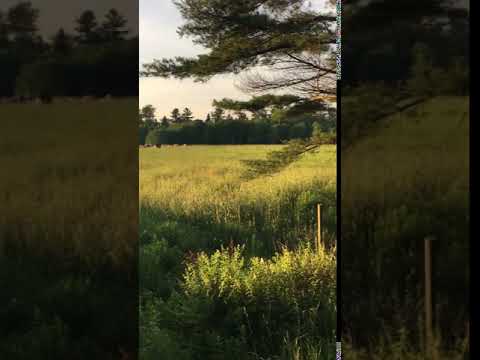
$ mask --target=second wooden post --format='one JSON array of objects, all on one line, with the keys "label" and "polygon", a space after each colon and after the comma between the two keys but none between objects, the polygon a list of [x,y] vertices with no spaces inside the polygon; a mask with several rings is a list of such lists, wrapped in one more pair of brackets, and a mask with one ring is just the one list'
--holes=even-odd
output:
[{"label": "second wooden post", "polygon": [[432,304],[431,263],[431,237],[426,237],[424,245],[424,253],[425,275],[425,334],[426,356],[427,359],[434,359],[433,342],[433,337],[432,314]]},{"label": "second wooden post", "polygon": [[321,232],[321,204],[317,204],[317,236],[316,247],[318,252],[320,252],[322,239]]}]

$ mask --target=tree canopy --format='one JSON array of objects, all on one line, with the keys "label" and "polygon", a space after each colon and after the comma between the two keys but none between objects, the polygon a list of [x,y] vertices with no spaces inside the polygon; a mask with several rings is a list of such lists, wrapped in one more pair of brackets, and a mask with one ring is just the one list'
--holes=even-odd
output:
[{"label": "tree canopy", "polygon": [[380,0],[368,2],[351,1],[344,5],[342,16],[342,26],[350,34],[342,40],[342,85],[347,88],[363,82],[374,82],[383,81],[391,85],[410,77],[411,67],[416,58],[411,55],[417,43],[428,44],[435,58],[435,65],[445,67],[453,58],[464,57],[468,52],[468,12],[464,9],[454,6],[454,2],[447,0],[426,0],[422,1],[410,0],[401,1]]},{"label": "tree canopy", "polygon": [[387,0],[380,0],[372,2],[353,1],[346,5],[342,18],[343,26],[350,32],[342,44],[342,131],[341,147],[348,147],[360,138],[367,135],[372,125],[395,114],[416,106],[438,95],[466,95],[469,86],[468,61],[468,12],[450,1],[438,0],[396,2]]},{"label": "tree canopy", "polygon": [[[206,81],[215,75],[229,73],[244,74],[242,88],[248,92],[264,94],[245,102],[224,99],[215,103],[216,109],[210,119],[217,124],[225,109],[238,112],[245,110],[251,112],[256,116],[275,112],[274,118],[281,119],[287,117],[317,114],[332,108],[326,100],[318,99],[320,95],[336,95],[336,30],[337,18],[333,1],[329,1],[322,9],[306,0],[249,0],[243,1],[221,0],[176,0],[175,3],[185,22],[179,29],[179,35],[192,38],[194,43],[206,49],[205,53],[192,58],[180,57],[156,60],[143,66],[141,76],[192,78],[198,81]],[[263,163],[251,163],[251,173],[267,174],[269,169],[274,172],[296,159],[305,151],[312,151],[322,144],[336,143],[336,132],[327,132],[307,140],[293,142],[279,153],[274,153]],[[306,133],[301,121],[292,130],[293,139]],[[274,96],[266,93],[278,90],[285,90],[296,95]]]},{"label": "tree canopy", "polygon": [[203,46],[208,52],[193,58],[177,57],[173,59],[160,59],[144,65],[141,75],[151,76],[185,78],[191,77],[199,81],[205,81],[218,74],[235,73],[265,67],[269,69],[275,69],[278,75],[272,77],[260,73],[246,79],[245,87],[252,91],[267,91],[284,88],[291,88],[309,94],[336,93],[335,85],[336,77],[334,47],[336,40],[335,30],[336,16],[332,11],[321,11],[309,5],[307,0],[252,0],[242,1],[220,0],[178,0],[174,1],[186,23],[179,30],[179,35],[191,37],[195,44]]}]

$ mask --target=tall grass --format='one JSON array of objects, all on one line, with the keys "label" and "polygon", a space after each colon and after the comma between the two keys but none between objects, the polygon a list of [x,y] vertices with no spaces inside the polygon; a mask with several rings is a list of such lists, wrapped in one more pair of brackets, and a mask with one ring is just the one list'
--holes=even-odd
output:
[{"label": "tall grass", "polygon": [[115,100],[110,102],[72,103],[58,103],[51,105],[1,105],[0,114],[3,135],[0,141],[0,164],[3,170],[0,180],[0,195],[3,205],[0,209],[0,248],[22,246],[34,252],[50,252],[60,256],[66,254],[97,261],[98,256],[120,261],[133,253],[136,240],[136,218],[129,215],[136,213],[137,203],[131,201],[137,197],[136,181],[137,165],[136,143],[131,131],[135,130],[133,107],[135,100]]},{"label": "tall grass", "polygon": [[[167,359],[233,358],[238,359],[285,359],[291,357],[298,359],[332,359],[335,308],[322,308],[326,317],[303,317],[313,308],[294,300],[303,294],[312,302],[327,291],[335,288],[335,278],[329,278],[315,295],[307,296],[309,286],[302,282],[289,282],[297,271],[298,259],[312,257],[299,249],[313,245],[315,233],[315,204],[324,203],[324,237],[332,248],[324,253],[325,259],[330,259],[331,271],[335,269],[333,256],[336,233],[335,217],[336,155],[334,147],[327,147],[318,153],[308,155],[300,162],[273,177],[244,182],[240,179],[245,169],[242,160],[262,158],[276,146],[187,146],[140,150],[140,229],[141,343],[142,359],[149,359],[161,354]],[[286,266],[283,275],[266,274],[265,270],[279,267]],[[304,276],[321,280],[317,273],[306,270]],[[271,295],[282,289],[292,291],[287,295]],[[320,270],[325,261],[317,258],[318,267],[308,268]],[[335,303],[335,292],[328,292],[331,304]],[[275,292],[265,298],[268,288]],[[320,334],[318,329],[329,329]]]},{"label": "tall grass", "polygon": [[121,350],[133,352],[135,345],[137,315],[134,310],[138,301],[136,289],[138,227],[137,177],[138,161],[136,128],[137,103],[135,99],[115,100],[101,102],[58,102],[48,105],[3,104],[0,108],[0,125],[2,135],[0,141],[0,203],[0,304],[0,358],[11,359],[118,358]]},{"label": "tall grass", "polygon": [[418,323],[423,317],[423,255],[423,240],[431,234],[437,238],[433,243],[433,294],[438,351],[445,356],[453,356],[452,351],[468,336],[465,330],[469,312],[468,296],[469,290],[469,145],[468,98],[437,98],[411,111],[394,116],[376,128],[372,129],[372,133],[342,154],[341,200],[342,204],[342,316],[345,321],[345,333],[351,336],[352,348],[364,353],[364,358],[422,358],[424,345],[422,338],[423,328]]},{"label": "tall grass", "polygon": [[271,254],[285,245],[295,245],[301,239],[311,240],[315,233],[315,205],[319,202],[325,205],[324,221],[326,232],[325,237],[334,239],[336,226],[335,211],[335,149],[331,147],[315,155],[311,155],[295,166],[275,177],[247,182],[241,182],[240,177],[244,169],[241,159],[262,157],[274,147],[244,146],[229,146],[221,147],[193,146],[185,148],[169,148],[141,150],[140,181],[141,221],[146,226],[156,224],[155,220],[149,221],[150,216],[170,222],[187,222],[191,226],[207,232],[213,242],[218,241],[217,247],[230,241],[237,243],[248,243],[249,247],[259,247]]}]

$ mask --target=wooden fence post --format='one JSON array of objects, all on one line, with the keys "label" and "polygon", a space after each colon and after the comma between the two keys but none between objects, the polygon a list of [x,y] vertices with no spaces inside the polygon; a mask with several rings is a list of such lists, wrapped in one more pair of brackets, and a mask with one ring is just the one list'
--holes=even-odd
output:
[{"label": "wooden fence post", "polygon": [[431,278],[431,245],[432,237],[430,236],[425,238],[424,243],[424,253],[425,275],[425,331],[426,359],[433,359],[434,352],[433,349],[433,338],[432,315],[432,292],[431,285],[432,287]]},{"label": "wooden fence post", "polygon": [[316,244],[317,252],[320,252],[322,240],[321,227],[321,204],[318,203],[317,206],[317,239]]}]

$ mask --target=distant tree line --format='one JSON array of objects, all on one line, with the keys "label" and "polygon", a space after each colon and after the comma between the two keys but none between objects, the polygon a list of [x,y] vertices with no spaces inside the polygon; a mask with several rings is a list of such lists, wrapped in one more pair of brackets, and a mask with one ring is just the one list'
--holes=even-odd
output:
[{"label": "distant tree line", "polygon": [[38,31],[39,10],[33,7],[31,2],[21,2],[6,10],[0,9],[0,88],[0,97],[16,97],[20,99],[41,98],[50,98],[56,96],[103,96],[107,95],[118,96],[136,96],[138,92],[138,37],[129,37],[126,18],[115,9],[109,10],[100,21],[92,10],[86,10],[75,19],[75,29],[73,34],[68,33],[61,27],[51,38],[45,39]]},{"label": "distant tree line", "polygon": [[156,119],[155,108],[151,105],[144,106],[139,112],[139,144],[163,144],[279,144],[292,139],[306,139],[315,134],[335,132],[336,126],[335,109],[325,109],[322,104],[306,100],[302,102],[295,96],[286,95],[282,96],[265,95],[267,96],[254,97],[251,101],[239,102],[227,99],[220,101],[214,101],[214,110],[203,119],[194,119],[191,110],[187,107],[181,111],[177,108],[173,109],[169,117],[165,116],[160,119]]}]

